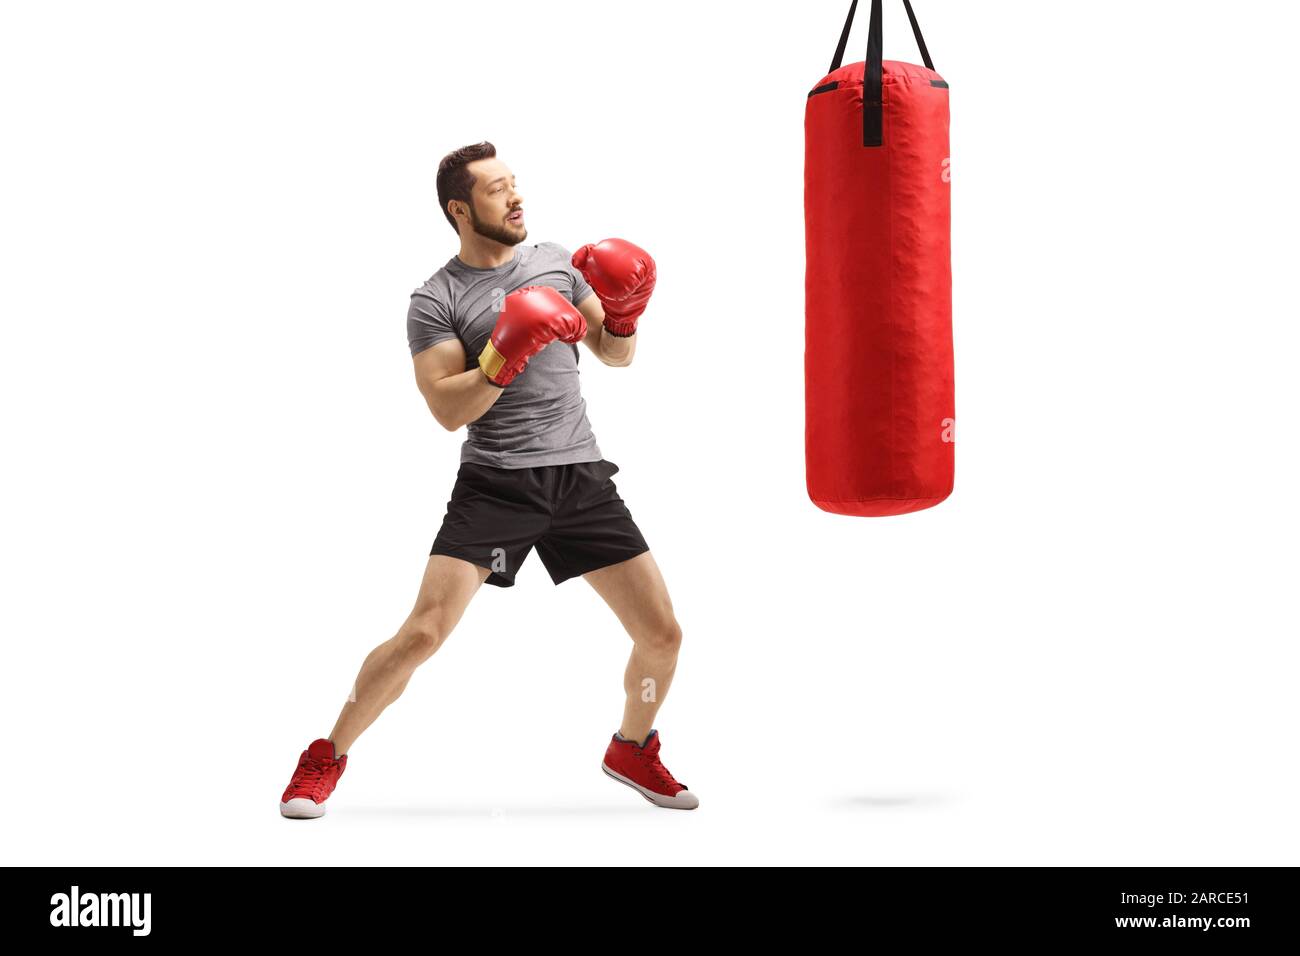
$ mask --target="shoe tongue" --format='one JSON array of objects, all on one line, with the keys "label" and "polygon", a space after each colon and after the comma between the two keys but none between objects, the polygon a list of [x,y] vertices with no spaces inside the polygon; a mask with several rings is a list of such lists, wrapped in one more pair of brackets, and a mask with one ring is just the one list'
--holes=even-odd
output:
[{"label": "shoe tongue", "polygon": [[309,756],[316,760],[335,760],[335,749],[333,744],[330,740],[322,738],[312,742],[308,748]]},{"label": "shoe tongue", "polygon": [[650,733],[647,737],[642,749],[654,751],[657,751],[659,744],[657,729],[652,729]]}]

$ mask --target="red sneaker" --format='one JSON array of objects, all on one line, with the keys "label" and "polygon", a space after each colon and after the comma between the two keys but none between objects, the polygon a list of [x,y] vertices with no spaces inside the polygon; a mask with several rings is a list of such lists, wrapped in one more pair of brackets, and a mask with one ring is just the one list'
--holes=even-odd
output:
[{"label": "red sneaker", "polygon": [[699,803],[698,798],[686,788],[685,784],[677,782],[659,759],[660,740],[657,730],[652,729],[643,746],[632,740],[620,740],[617,734],[613,735],[602,763],[602,770],[608,775],[640,792],[647,800],[660,807],[680,809],[695,809]]},{"label": "red sneaker", "polygon": [[332,792],[346,767],[347,754],[336,758],[334,744],[328,739],[322,738],[313,741],[300,757],[298,765],[281,799],[280,811],[283,816],[293,818],[313,818],[322,816],[325,812],[325,802]]}]

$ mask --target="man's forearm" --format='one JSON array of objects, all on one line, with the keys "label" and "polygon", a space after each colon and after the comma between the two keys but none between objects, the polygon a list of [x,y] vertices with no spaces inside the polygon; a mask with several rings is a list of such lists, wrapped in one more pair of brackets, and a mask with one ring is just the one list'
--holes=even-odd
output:
[{"label": "man's forearm", "polygon": [[615,366],[627,365],[631,362],[635,349],[636,334],[627,337],[610,334],[607,329],[602,329],[599,344],[600,355],[603,361],[607,364]]},{"label": "man's forearm", "polygon": [[463,373],[446,377],[433,383],[425,397],[431,411],[438,422],[449,431],[453,431],[481,417],[503,393],[504,389],[490,382],[481,369],[476,367]]}]

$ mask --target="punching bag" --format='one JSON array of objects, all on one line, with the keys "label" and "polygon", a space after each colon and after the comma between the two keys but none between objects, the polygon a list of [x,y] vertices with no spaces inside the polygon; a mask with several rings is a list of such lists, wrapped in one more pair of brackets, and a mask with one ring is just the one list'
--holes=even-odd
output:
[{"label": "punching bag", "polygon": [[853,0],[829,71],[808,93],[805,117],[805,225],[806,229],[805,406],[806,483],[810,499],[824,511],[855,516],[895,515],[928,508],[944,500],[953,488],[955,423],[951,305],[948,85],[934,69],[909,0],[903,0],[925,66],[882,60],[881,0],[872,0],[865,61],[841,66],[858,0]]}]

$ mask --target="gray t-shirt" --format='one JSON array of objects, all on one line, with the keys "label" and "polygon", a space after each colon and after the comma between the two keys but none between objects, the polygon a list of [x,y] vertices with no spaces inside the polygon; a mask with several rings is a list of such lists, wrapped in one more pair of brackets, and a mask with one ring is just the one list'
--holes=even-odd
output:
[{"label": "gray t-shirt", "polygon": [[[484,415],[469,424],[459,460],[506,468],[520,468],[601,460],[602,456],[589,423],[579,385],[578,346],[556,340],[541,349]],[[571,254],[558,244],[545,242],[534,245],[516,245],[514,259],[499,267],[487,269],[468,266],[455,255],[412,294],[407,320],[408,341],[412,355],[448,339],[460,338],[466,353],[466,370],[475,368],[500,314],[500,303],[509,292],[530,285],[551,285],[575,306],[594,291],[571,263]]]}]

